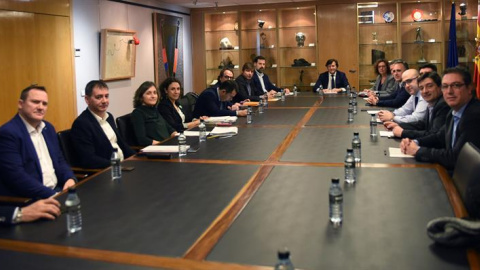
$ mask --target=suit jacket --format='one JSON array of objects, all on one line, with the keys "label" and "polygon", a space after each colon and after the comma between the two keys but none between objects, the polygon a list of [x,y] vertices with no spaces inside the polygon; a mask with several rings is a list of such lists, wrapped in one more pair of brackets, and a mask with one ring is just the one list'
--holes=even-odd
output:
[{"label": "suit jacket", "polygon": [[400,87],[397,83],[397,88],[393,93],[389,95],[384,97],[380,96],[376,106],[383,107],[387,107],[398,108],[404,105],[411,95],[406,91],[404,87]]},{"label": "suit jacket", "polygon": [[427,135],[432,134],[436,132],[442,128],[445,124],[446,118],[450,108],[445,101],[441,95],[433,107],[432,111],[431,120],[430,118],[428,110],[423,120],[415,121],[417,122],[403,123],[398,124],[404,129],[401,135],[402,138],[409,138],[413,139],[423,137]]},{"label": "suit jacket", "polygon": [[[208,88],[202,92],[196,102],[194,111],[193,116],[194,118],[198,118],[202,116],[236,116],[236,111],[229,110],[227,107],[233,105],[229,102],[222,102],[219,99],[217,88]],[[223,103],[223,109],[221,109],[222,103]]]},{"label": "suit jacket", "polygon": [[11,224],[12,222],[12,220],[13,214],[16,208],[15,206],[0,206],[0,224]]},{"label": "suit jacket", "polygon": [[[0,195],[25,197],[32,198],[46,198],[55,194],[55,191],[43,185],[43,176],[39,160],[26,126],[18,114],[0,128]],[[57,186],[62,187],[69,178],[75,179],[74,175],[63,156],[55,129],[50,123],[44,121],[45,127],[42,131],[52,162],[58,182]]]},{"label": "suit jacket", "polygon": [[[334,87],[331,88],[346,88],[349,83],[345,73],[342,72],[337,70],[336,72],[335,83]],[[330,78],[330,75],[328,71],[325,72],[320,74],[313,88],[314,93],[318,87],[319,88],[320,85],[322,85],[323,89],[327,89]]]},{"label": "suit jacket", "polygon": [[[270,80],[267,74],[263,73],[263,79],[265,87],[267,91],[274,90],[278,92],[280,92],[283,90],[280,88],[275,86]],[[263,94],[263,89],[261,85],[259,75],[258,77],[257,71],[254,71],[253,77],[252,79],[256,89],[259,89]]]},{"label": "suit jacket", "polygon": [[372,88],[372,90],[376,91],[383,92],[390,94],[394,92],[397,86],[394,78],[392,74],[388,75],[384,83],[379,88],[381,80],[381,75],[378,75],[374,85]]},{"label": "suit jacket", "polygon": [[[170,100],[168,99],[163,99],[158,105],[157,109],[162,116],[167,122],[171,127],[172,127],[178,132],[185,130],[182,119]],[[177,100],[176,104],[182,111],[185,116],[185,122],[187,123],[192,121],[191,117],[190,117],[180,105]]]},{"label": "suit jacket", "polygon": [[[77,154],[77,159],[81,167],[88,168],[104,168],[110,166],[110,160],[113,150],[113,148],[109,140],[98,122],[88,109],[82,112],[72,124],[71,132],[71,136],[74,147]],[[122,151],[125,159],[134,154],[134,152],[123,140],[118,131],[114,122],[114,118],[112,114],[108,113],[107,121],[115,132],[117,138],[117,142]]]},{"label": "suit jacket", "polygon": [[473,98],[467,105],[457,126],[456,133],[456,139],[452,148],[453,117],[451,111],[447,115],[445,126],[436,133],[418,139],[420,147],[415,156],[415,158],[419,161],[438,163],[445,167],[448,170],[453,170],[459,153],[461,149],[466,142],[472,142],[475,146],[480,147],[480,101]]},{"label": "suit jacket", "polygon": [[[233,101],[234,103],[244,101],[242,100],[248,99],[252,101],[258,101],[260,100],[259,96],[264,94],[263,90],[261,88],[257,89],[253,81],[253,77],[249,82],[242,74],[235,79],[238,85],[238,89],[237,94],[234,98]],[[251,94],[249,96],[247,85],[250,85],[251,90]]]}]

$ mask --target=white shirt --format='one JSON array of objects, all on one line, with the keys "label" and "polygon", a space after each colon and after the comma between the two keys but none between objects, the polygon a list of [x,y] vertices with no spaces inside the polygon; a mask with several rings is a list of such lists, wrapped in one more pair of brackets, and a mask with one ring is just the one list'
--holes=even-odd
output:
[{"label": "white shirt", "polygon": [[[427,109],[428,104],[421,95],[419,90],[415,95],[411,95],[404,105],[393,112],[395,116],[394,116],[393,120],[397,123],[405,123],[418,121],[424,119]],[[415,107],[415,97],[419,98],[418,99],[418,103]]]},{"label": "white shirt", "polygon": [[121,162],[124,158],[123,152],[122,150],[119,146],[117,142],[118,141],[115,132],[107,121],[109,115],[110,114],[106,113],[104,118],[103,118],[99,116],[94,113],[89,109],[89,110],[98,122],[100,126],[104,132],[110,142],[112,147],[118,149],[118,154],[120,158]]},{"label": "white shirt", "polygon": [[20,117],[25,125],[29,134],[35,149],[40,165],[42,172],[43,185],[49,188],[54,189],[58,182],[53,165],[49,151],[42,133],[42,131],[45,127],[45,123],[42,121],[36,128],[32,127],[20,114]]},{"label": "white shirt", "polygon": [[268,92],[265,87],[265,85],[263,79],[264,74],[255,70],[256,73],[259,78],[259,79],[263,92],[266,93]]}]

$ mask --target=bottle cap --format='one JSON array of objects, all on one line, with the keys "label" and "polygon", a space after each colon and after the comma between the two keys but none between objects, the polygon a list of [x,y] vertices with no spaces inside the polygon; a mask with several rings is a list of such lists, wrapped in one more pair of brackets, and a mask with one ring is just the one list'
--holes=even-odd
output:
[{"label": "bottle cap", "polygon": [[347,152],[353,152],[353,149],[349,148],[347,148]]},{"label": "bottle cap", "polygon": [[359,134],[359,132],[354,132],[354,136],[358,136]]},{"label": "bottle cap", "polygon": [[334,184],[339,184],[339,180],[340,182],[339,178],[332,178],[331,182]]},{"label": "bottle cap", "polygon": [[290,255],[290,251],[286,248],[278,250],[278,259],[288,259]]},{"label": "bottle cap", "polygon": [[76,188],[72,186],[68,188],[68,193],[76,193]]}]

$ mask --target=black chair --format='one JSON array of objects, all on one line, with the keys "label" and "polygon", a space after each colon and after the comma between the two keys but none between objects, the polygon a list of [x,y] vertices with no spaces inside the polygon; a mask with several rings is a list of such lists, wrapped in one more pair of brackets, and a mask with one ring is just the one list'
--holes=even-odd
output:
[{"label": "black chair", "polygon": [[67,130],[61,131],[57,133],[62,152],[66,161],[71,167],[77,179],[81,180],[91,175],[100,171],[99,169],[89,169],[85,168],[77,167],[79,163],[78,163],[77,159],[71,138],[71,130],[69,129]]},{"label": "black chair", "polygon": [[458,156],[453,176],[453,181],[462,199],[470,217],[476,218],[480,218],[480,150],[474,145],[468,142],[462,147],[462,149]]},{"label": "black chair", "polygon": [[131,118],[131,113],[124,115],[117,118],[116,117],[116,122],[120,135],[127,144],[133,148],[136,149],[138,145],[135,135],[134,130],[133,124]]},{"label": "black chair", "polygon": [[199,95],[194,92],[190,92],[186,94],[179,100],[180,105],[182,106],[184,114],[185,114],[185,118],[187,122],[191,121],[193,117],[193,113],[198,96]]}]

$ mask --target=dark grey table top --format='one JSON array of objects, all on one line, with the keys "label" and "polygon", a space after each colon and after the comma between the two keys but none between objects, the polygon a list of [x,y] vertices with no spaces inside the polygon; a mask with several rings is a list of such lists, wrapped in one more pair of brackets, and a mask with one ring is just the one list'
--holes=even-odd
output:
[{"label": "dark grey table top", "polygon": [[343,168],[277,166],[270,175],[248,205],[209,255],[208,260],[233,262],[243,264],[274,265],[276,258],[276,250],[285,246],[289,247],[295,267],[306,269],[468,269],[465,250],[455,250],[436,247],[426,234],[426,224],[433,218],[453,215],[447,196],[435,170],[418,168],[359,168],[358,182],[351,188],[344,187],[344,222],[342,228],[334,229],[328,221],[328,190],[331,177],[343,177]]},{"label": "dark grey table top", "polygon": [[[266,109],[264,113],[260,114],[256,107],[253,111],[254,113],[252,116],[252,124],[248,124],[253,126],[262,125],[289,125],[293,126],[304,117],[308,110],[309,109],[271,109],[273,108]],[[239,117],[236,124],[239,125],[246,125],[246,117]]]}]

